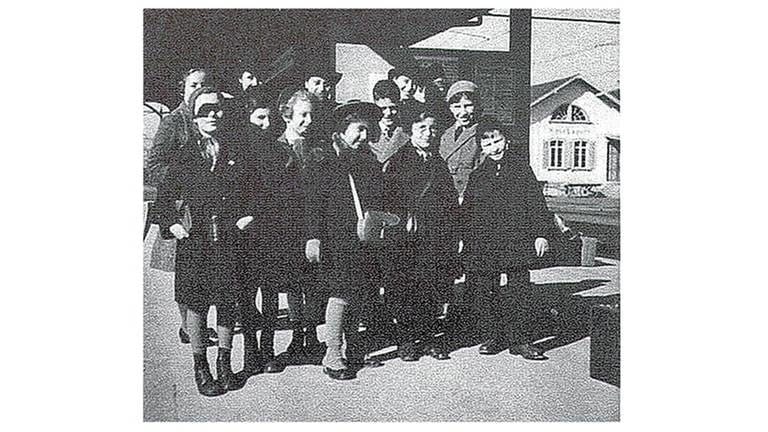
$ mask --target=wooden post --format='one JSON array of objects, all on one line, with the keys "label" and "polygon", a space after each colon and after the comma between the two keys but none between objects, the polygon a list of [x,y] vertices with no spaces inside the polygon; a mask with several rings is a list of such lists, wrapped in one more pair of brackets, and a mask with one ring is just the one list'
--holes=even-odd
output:
[{"label": "wooden post", "polygon": [[509,38],[509,63],[512,69],[511,90],[515,96],[512,102],[513,117],[512,134],[512,145],[520,146],[511,150],[524,154],[527,160],[529,156],[530,104],[530,92],[531,82],[530,78],[531,62],[531,9],[511,9],[509,23],[510,29]]}]

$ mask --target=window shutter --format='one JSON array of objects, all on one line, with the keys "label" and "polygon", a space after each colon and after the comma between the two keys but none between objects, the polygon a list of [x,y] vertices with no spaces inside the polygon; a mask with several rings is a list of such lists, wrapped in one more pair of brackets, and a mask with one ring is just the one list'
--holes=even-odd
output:
[{"label": "window shutter", "polygon": [[574,148],[573,141],[564,141],[563,148],[563,168],[568,169],[572,169],[574,166]]},{"label": "window shutter", "polygon": [[591,170],[595,169],[594,168],[595,150],[595,142],[593,141],[589,141],[587,145],[587,155],[586,159],[587,164],[586,169]]},{"label": "window shutter", "polygon": [[546,141],[543,141],[542,152],[542,156],[543,168],[546,169],[550,168],[549,161],[550,161],[549,156],[550,158],[549,151],[549,141],[544,140]]}]

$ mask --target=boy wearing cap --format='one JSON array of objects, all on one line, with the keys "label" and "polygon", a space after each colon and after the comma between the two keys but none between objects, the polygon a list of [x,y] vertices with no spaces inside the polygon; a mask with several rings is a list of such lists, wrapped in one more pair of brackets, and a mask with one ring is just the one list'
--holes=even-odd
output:
[{"label": "boy wearing cap", "polygon": [[336,84],[340,81],[342,75],[330,67],[321,65],[305,66],[301,72],[302,82],[302,87],[314,98],[313,103],[316,114],[323,115],[328,114],[337,105],[333,99],[331,92]]},{"label": "boy wearing cap", "polygon": [[483,161],[484,157],[479,151],[476,135],[477,119],[480,110],[477,95],[477,86],[471,81],[462,80],[455,83],[450,87],[446,95],[446,101],[454,119],[454,124],[445,131],[441,137],[439,150],[441,156],[446,162],[453,177],[455,186],[461,200],[462,199],[470,174]]},{"label": "boy wearing cap", "polygon": [[381,80],[374,85],[373,92],[373,97],[374,103],[378,106],[382,113],[381,118],[378,123],[378,139],[372,140],[370,144],[371,150],[381,164],[385,164],[399,149],[409,141],[409,138],[401,126],[399,107],[399,103],[400,91],[395,83],[390,80]]},{"label": "boy wearing cap", "polygon": [[535,294],[529,272],[550,248],[547,238],[553,238],[555,228],[540,188],[527,159],[522,152],[512,152],[509,147],[507,129],[493,118],[483,118],[476,130],[482,153],[487,157],[482,165],[471,174],[462,205],[462,212],[465,218],[464,229],[464,264],[467,274],[467,286],[474,294],[474,308],[479,333],[485,342],[479,348],[480,355],[496,354],[506,349],[512,354],[531,360],[545,360],[543,353],[531,344],[535,312]]}]

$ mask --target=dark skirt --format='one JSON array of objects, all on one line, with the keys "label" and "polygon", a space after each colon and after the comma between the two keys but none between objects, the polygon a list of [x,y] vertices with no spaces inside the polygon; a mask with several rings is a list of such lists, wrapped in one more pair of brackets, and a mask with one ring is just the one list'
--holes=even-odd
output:
[{"label": "dark skirt", "polygon": [[179,303],[186,304],[190,310],[204,315],[211,305],[215,305],[218,313],[227,312],[233,310],[237,304],[238,292],[238,284],[235,276],[236,264],[236,248],[232,247],[232,243],[223,241],[212,243],[202,236],[192,236],[177,242],[176,270],[175,279],[175,300]]},{"label": "dark skirt", "polygon": [[347,244],[345,248],[335,244],[325,250],[321,244],[320,281],[329,297],[341,298],[349,303],[358,303],[369,300],[377,295],[379,286],[382,279],[380,260],[380,252],[377,247],[360,243],[355,244]]}]

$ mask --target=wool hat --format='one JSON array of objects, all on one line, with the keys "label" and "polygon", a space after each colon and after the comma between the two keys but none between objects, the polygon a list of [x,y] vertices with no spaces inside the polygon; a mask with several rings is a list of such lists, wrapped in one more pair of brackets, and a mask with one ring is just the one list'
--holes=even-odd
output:
[{"label": "wool hat", "polygon": [[351,100],[336,107],[331,114],[331,118],[333,127],[336,128],[345,118],[353,113],[375,125],[381,119],[381,111],[376,104],[368,102],[364,102],[357,100]]},{"label": "wool hat", "polygon": [[466,80],[460,80],[451,85],[446,94],[446,101],[450,101],[451,98],[457,94],[463,92],[471,92],[473,93],[477,91],[477,85],[470,81]]}]

